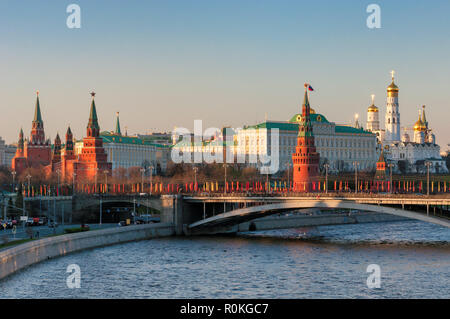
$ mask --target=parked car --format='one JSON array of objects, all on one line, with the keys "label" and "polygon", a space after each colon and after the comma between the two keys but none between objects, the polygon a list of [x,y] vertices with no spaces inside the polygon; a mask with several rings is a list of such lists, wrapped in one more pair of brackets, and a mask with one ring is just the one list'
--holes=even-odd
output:
[{"label": "parked car", "polygon": [[34,217],[33,220],[33,226],[38,226],[39,224],[39,219],[40,221],[39,217]]},{"label": "parked car", "polygon": [[117,224],[120,226],[127,226],[126,221],[121,221]]},{"label": "parked car", "polygon": [[25,224],[27,226],[33,226],[33,221],[34,223],[33,218],[28,218]]},{"label": "parked car", "polygon": [[47,217],[40,217],[38,223],[39,227],[40,226],[46,225],[48,221]]},{"label": "parked car", "polygon": [[136,221],[139,220],[144,222],[145,223],[156,223],[160,222],[160,217],[157,217],[150,214],[144,214],[139,217],[137,217]]},{"label": "parked car", "polygon": [[48,227],[53,228],[55,228],[59,225],[56,223],[51,220],[48,224]]}]

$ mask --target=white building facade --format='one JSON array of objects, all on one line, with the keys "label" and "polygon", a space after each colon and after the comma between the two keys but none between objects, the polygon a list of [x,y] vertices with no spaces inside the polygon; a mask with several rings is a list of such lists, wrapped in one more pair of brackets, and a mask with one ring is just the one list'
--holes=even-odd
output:
[{"label": "white building facade", "polygon": [[387,98],[385,120],[385,130],[379,128],[377,124],[379,111],[377,107],[372,103],[367,110],[367,129],[377,135],[378,141],[383,145],[385,157],[388,162],[394,164],[394,171],[397,173],[424,173],[426,170],[425,162],[433,163],[429,170],[433,173],[448,173],[448,169],[445,162],[440,155],[440,147],[436,142],[435,136],[429,127],[425,112],[425,106],[423,106],[418,119],[413,128],[413,136],[408,135],[408,128],[404,127],[404,132],[400,139],[400,116],[398,99],[399,89],[392,77],[392,82],[387,88]]},{"label": "white building facade", "polygon": [[7,145],[4,140],[0,137],[0,166],[1,166],[11,167],[12,159],[14,158],[16,151],[17,147],[14,145]]},{"label": "white building facade", "polygon": [[[335,172],[354,171],[354,166],[353,162],[357,162],[358,168],[360,170],[370,171],[375,169],[379,153],[376,135],[361,128],[339,125],[329,121],[321,114],[316,114],[312,108],[311,118],[315,140],[315,144],[317,151],[320,155],[320,165],[327,163],[329,166],[329,172]],[[284,171],[291,167],[293,154],[297,145],[298,123],[301,119],[301,114],[297,114],[288,121],[284,122],[268,121],[254,126],[246,127],[237,131],[235,138],[236,152],[237,157],[245,157],[247,164],[251,156],[260,155],[270,157],[274,157],[271,153],[272,145],[272,134],[278,130],[279,159],[280,171]],[[251,165],[257,166],[261,164],[249,163]]]}]

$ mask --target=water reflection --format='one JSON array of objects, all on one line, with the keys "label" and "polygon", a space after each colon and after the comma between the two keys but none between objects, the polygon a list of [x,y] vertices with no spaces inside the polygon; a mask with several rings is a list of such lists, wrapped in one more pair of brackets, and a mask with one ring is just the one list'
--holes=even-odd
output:
[{"label": "water reflection", "polygon": [[[163,238],[119,245],[86,251],[41,263],[18,273],[0,282],[0,295],[5,298],[29,297],[34,298],[260,298],[369,298],[389,297],[426,298],[450,298],[450,289],[447,279],[450,273],[450,231],[443,227],[412,221],[408,222],[331,226],[308,229],[282,230],[243,234],[235,237]],[[373,263],[379,264],[382,272],[381,289],[372,290],[366,287],[366,266]],[[79,264],[82,272],[81,289],[68,289],[66,285],[66,266],[73,263]]]}]

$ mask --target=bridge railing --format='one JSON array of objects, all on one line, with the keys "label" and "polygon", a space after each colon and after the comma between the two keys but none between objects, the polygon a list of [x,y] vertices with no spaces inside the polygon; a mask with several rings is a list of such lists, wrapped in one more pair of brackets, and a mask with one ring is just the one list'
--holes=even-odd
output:
[{"label": "bridge railing", "polygon": [[[231,181],[226,183],[214,182],[176,184],[172,183],[156,183],[118,184],[89,184],[75,185],[74,190],[66,185],[57,188],[45,185],[24,187],[21,195],[25,197],[56,197],[77,195],[98,196],[138,196],[170,194],[179,194],[221,196],[276,196],[280,197],[289,196],[324,196],[342,196],[346,194],[358,194],[358,196],[410,196],[425,196],[429,191],[422,181],[396,181],[391,184],[389,181],[367,181],[363,180],[358,182],[357,189],[347,182],[332,181],[326,185],[324,181],[311,182],[306,186],[295,189],[292,185],[282,181],[260,182],[247,182]],[[430,185],[430,194],[450,194],[450,184],[445,181],[433,181]]]}]

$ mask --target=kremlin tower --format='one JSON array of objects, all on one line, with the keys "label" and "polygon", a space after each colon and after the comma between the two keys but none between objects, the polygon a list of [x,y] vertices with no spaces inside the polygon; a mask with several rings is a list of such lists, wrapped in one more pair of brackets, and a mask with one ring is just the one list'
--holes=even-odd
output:
[{"label": "kremlin tower", "polygon": [[376,168],[375,179],[378,180],[386,180],[386,162],[384,156],[384,151],[382,150],[378,161],[376,164]]},{"label": "kremlin tower", "polygon": [[384,139],[386,144],[400,141],[400,115],[399,110],[398,95],[399,89],[394,82],[394,71],[391,72],[392,77],[392,81],[387,90],[387,99],[385,121],[385,135]]},{"label": "kremlin tower", "polygon": [[40,110],[39,95],[37,96],[34,119],[33,118],[31,136],[29,142],[24,141],[23,132],[21,128],[16,154],[12,161],[12,167],[19,175],[28,167],[42,167],[48,176],[49,175],[59,170],[62,175],[63,180],[68,180],[77,176],[82,179],[90,180],[94,178],[98,171],[111,171],[112,164],[107,161],[107,155],[103,147],[103,141],[99,136],[100,132],[94,98],[96,93],[91,93],[92,99],[89,121],[87,127],[87,136],[83,140],[83,146],[79,158],[75,155],[74,150],[73,135],[69,126],[66,133],[66,144],[63,150],[59,134],[55,137],[53,152],[49,141],[45,139],[44,128]]},{"label": "kremlin tower", "polygon": [[106,171],[112,172],[112,164],[107,161],[107,155],[103,147],[103,139],[99,137],[100,129],[99,127],[95,103],[95,92],[91,93],[92,98],[89,121],[87,127],[87,135],[83,140],[83,146],[77,161],[74,164],[74,169],[76,172],[78,178],[90,180],[94,179],[97,173],[102,173]]},{"label": "kremlin tower", "polygon": [[53,166],[61,162],[61,140],[59,136],[59,134],[58,132],[54,142],[53,152],[52,161],[52,166]]},{"label": "kremlin tower", "polygon": [[70,126],[69,126],[67,130],[65,138],[66,138],[66,142],[64,152],[61,157],[65,160],[73,160],[76,158],[74,154],[73,134],[72,134]]},{"label": "kremlin tower", "polygon": [[119,112],[116,112],[116,126],[114,134],[122,136],[120,135],[122,135],[121,132],[119,118]]},{"label": "kremlin tower", "polygon": [[297,141],[296,152],[292,155],[293,165],[293,190],[296,192],[308,192],[312,190],[312,182],[314,181],[315,177],[319,175],[319,155],[316,151],[312,125],[310,115],[311,110],[308,98],[308,91],[309,85],[305,83],[305,91],[304,100],[302,108],[302,114],[299,125],[299,131]]},{"label": "kremlin tower", "polygon": [[15,155],[13,159],[12,160],[12,170],[16,172],[20,175],[27,167],[27,161],[24,154],[25,154],[24,145],[24,140],[23,129],[21,129],[19,134],[19,138],[17,147]]},{"label": "kremlin tower", "polygon": [[39,90],[37,93],[34,118],[32,122],[32,129],[29,141],[24,141],[23,134],[23,130],[20,131],[17,151],[15,156],[12,160],[12,169],[20,175],[26,168],[30,167],[37,168],[51,164],[51,146],[49,140],[45,139],[44,125],[42,120],[39,97]]}]

